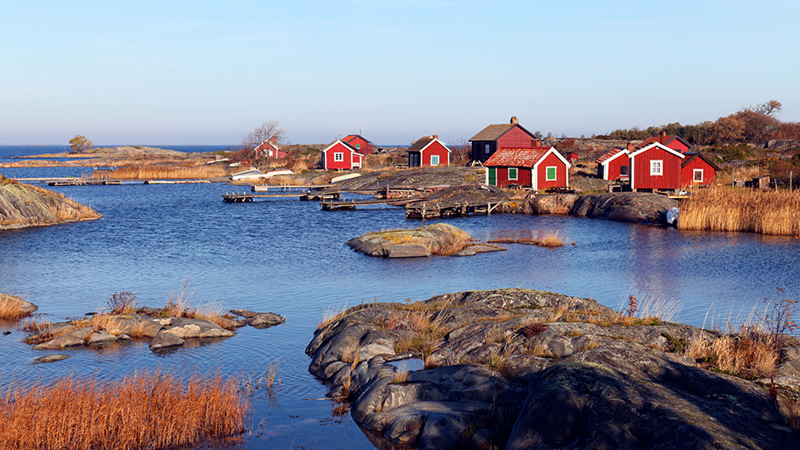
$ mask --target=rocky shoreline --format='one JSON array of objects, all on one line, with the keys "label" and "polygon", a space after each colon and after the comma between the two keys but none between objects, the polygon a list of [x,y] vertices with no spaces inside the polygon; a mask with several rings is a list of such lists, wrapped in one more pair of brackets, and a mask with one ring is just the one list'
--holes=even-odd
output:
[{"label": "rocky shoreline", "polygon": [[44,226],[72,222],[94,220],[104,217],[93,209],[67,198],[62,194],[57,193],[11,180],[0,176],[0,230],[14,229],[38,226]]},{"label": "rocky shoreline", "polygon": [[[713,346],[726,336],[685,325],[622,315],[591,300],[544,292],[511,289],[447,294],[411,304],[392,303],[360,305],[321,325],[305,351],[312,359],[308,370],[329,385],[329,396],[349,406],[354,419],[378,448],[725,448],[800,448],[797,389],[800,384],[800,354],[797,347],[785,347],[772,377],[748,379],[706,369],[706,359],[690,358],[686,346]],[[425,366],[419,370],[403,370],[396,361],[411,359]]]}]

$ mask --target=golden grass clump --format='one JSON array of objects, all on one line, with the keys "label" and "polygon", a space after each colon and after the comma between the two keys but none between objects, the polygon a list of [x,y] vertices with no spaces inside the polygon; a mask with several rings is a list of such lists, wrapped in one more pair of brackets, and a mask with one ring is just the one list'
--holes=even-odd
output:
[{"label": "golden grass clump", "polygon": [[346,305],[338,311],[329,309],[325,311],[324,315],[322,320],[318,323],[317,330],[320,330],[326,327],[332,323],[342,318],[346,315],[348,309]]},{"label": "golden grass clump", "polygon": [[238,434],[244,431],[244,420],[250,408],[235,379],[215,375],[211,377],[194,376],[185,382],[170,373],[158,372],[136,372],[118,382],[102,382],[94,378],[65,377],[52,384],[10,385],[4,395],[0,396],[0,416],[4,425],[0,429],[0,442],[8,449],[56,448],[85,449],[109,448],[130,449],[152,449],[173,448]]},{"label": "golden grass clump", "polygon": [[9,295],[0,293],[0,320],[18,320],[31,314],[24,311],[20,307],[20,298]]},{"label": "golden grass clump", "polygon": [[747,189],[718,187],[695,191],[691,196],[681,201],[678,228],[682,230],[701,230],[731,232],[738,231],[754,232],[764,234],[800,237],[800,192],[776,191],[767,191]]},{"label": "golden grass clump", "polygon": [[746,378],[765,378],[773,375],[780,357],[780,350],[775,346],[772,337],[756,326],[750,325],[742,325],[738,333],[727,334],[712,340],[693,339],[687,344],[686,354],[707,367]]}]

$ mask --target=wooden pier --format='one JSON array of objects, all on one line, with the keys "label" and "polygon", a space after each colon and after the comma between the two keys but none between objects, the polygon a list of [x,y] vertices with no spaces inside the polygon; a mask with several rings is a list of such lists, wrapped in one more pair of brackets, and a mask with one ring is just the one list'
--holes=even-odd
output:
[{"label": "wooden pier", "polygon": [[222,195],[223,201],[227,203],[243,203],[252,202],[256,198],[293,198],[305,201],[336,200],[340,198],[340,192],[320,193],[304,193],[260,194],[252,194],[244,192],[240,193],[229,193],[227,192]]},{"label": "wooden pier", "polygon": [[469,203],[453,204],[425,203],[419,204],[418,201],[416,205],[406,205],[406,218],[430,219],[435,218],[451,217],[466,216],[471,214],[480,215],[490,215],[502,202],[492,202],[482,203],[475,202]]},{"label": "wooden pier", "polygon": [[357,206],[387,204],[393,206],[403,206],[413,201],[420,201],[419,196],[414,198],[403,199],[391,198],[387,199],[359,200],[355,200],[335,202],[321,202],[320,205],[324,211],[351,210],[357,209]]},{"label": "wooden pier", "polygon": [[72,178],[74,179],[56,180],[46,182],[50,186],[75,186],[98,185],[121,185],[123,181],[110,179],[104,180],[100,179],[80,178]]}]

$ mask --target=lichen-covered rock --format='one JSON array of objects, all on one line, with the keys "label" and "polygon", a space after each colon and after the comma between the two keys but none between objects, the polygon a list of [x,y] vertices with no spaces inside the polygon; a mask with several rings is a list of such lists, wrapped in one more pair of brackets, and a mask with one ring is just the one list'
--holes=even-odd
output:
[{"label": "lichen-covered rock", "polygon": [[172,318],[167,326],[158,334],[165,333],[170,333],[182,339],[201,338],[221,338],[233,336],[235,333],[229,330],[224,329],[218,325],[208,320],[200,319]]},{"label": "lichen-covered rock", "polygon": [[151,350],[158,350],[166,348],[181,346],[185,344],[184,340],[173,333],[165,332],[161,332],[152,339],[149,345]]},{"label": "lichen-covered rock", "polygon": [[233,310],[230,310],[230,313],[236,316],[243,318],[243,320],[238,322],[234,321],[238,326],[250,325],[255,328],[262,329],[285,323],[285,317],[279,315],[271,312],[262,313],[241,309],[237,309]]},{"label": "lichen-covered rock", "polygon": [[130,335],[134,334],[138,336],[151,338],[156,336],[163,326],[158,319],[154,319],[143,315],[115,315],[104,318],[103,326],[104,330],[113,335],[118,335],[123,334]]},{"label": "lichen-covered rock", "polygon": [[[794,421],[787,395],[771,396],[767,379],[756,382],[702,369],[695,360],[675,349],[677,343],[715,339],[715,334],[685,325],[626,317],[589,299],[517,289],[446,294],[412,304],[370,304],[353,307],[336,320],[317,330],[306,351],[312,359],[308,370],[329,384],[329,396],[351,400],[351,415],[377,447],[460,448],[589,448],[800,448],[800,430],[788,426]],[[781,393],[800,385],[800,350],[787,349],[775,379]],[[425,369],[407,372],[394,363],[400,355],[425,359]]]},{"label": "lichen-covered rock", "polygon": [[71,357],[65,354],[53,354],[34,359],[33,364],[39,364],[50,363],[65,360]]},{"label": "lichen-covered rock", "polygon": [[469,233],[451,225],[442,223],[439,223],[420,227],[415,230],[396,230],[368,233],[359,237],[349,240],[346,244],[353,249],[369,256],[398,258],[413,257],[423,257],[433,255],[450,255],[464,249],[472,243],[472,239]]},{"label": "lichen-covered rock", "polygon": [[0,176],[0,230],[22,228],[26,227],[51,225],[60,223],[99,219],[103,216],[92,209],[67,198],[62,194],[17,182]]},{"label": "lichen-covered rock", "polygon": [[34,346],[34,350],[44,350],[61,349],[67,347],[71,347],[83,345],[88,337],[94,332],[93,327],[86,327],[72,331],[48,341]]}]

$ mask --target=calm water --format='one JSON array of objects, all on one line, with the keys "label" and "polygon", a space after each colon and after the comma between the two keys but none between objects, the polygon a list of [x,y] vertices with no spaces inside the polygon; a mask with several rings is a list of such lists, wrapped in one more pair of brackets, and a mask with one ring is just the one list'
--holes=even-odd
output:
[{"label": "calm water", "polygon": [[[244,328],[233,338],[207,345],[182,348],[166,354],[153,354],[144,344],[136,343],[99,350],[65,350],[73,358],[53,364],[32,365],[33,359],[51,352],[36,352],[20,341],[24,334],[12,325],[1,324],[13,334],[0,337],[0,387],[14,379],[47,378],[72,373],[114,380],[136,369],[160,367],[186,373],[260,374],[277,359],[282,388],[275,402],[259,396],[253,399],[252,434],[245,446],[255,448],[368,448],[372,447],[349,417],[332,417],[332,403],[322,399],[327,389],[306,371],[309,360],[303,351],[324,314],[367,301],[425,300],[433,295],[462,290],[521,287],[595,298],[601,303],[617,309],[628,295],[664,301],[681,308],[675,320],[697,325],[721,324],[747,316],[762,298],[778,296],[777,287],[794,299],[800,287],[800,240],[751,234],[692,233],[606,221],[549,216],[490,215],[447,220],[482,240],[558,230],[571,245],[555,250],[512,244],[507,251],[464,258],[438,257],[408,260],[378,260],[351,251],[343,242],[368,231],[420,225],[418,221],[407,221],[400,208],[384,207],[348,212],[322,212],[317,203],[279,200],[240,204],[223,204],[220,194],[239,189],[221,184],[203,185],[131,185],[52,188],[105,214],[103,220],[41,228],[0,232],[0,291],[15,294],[39,305],[44,318],[55,322],[98,310],[115,291],[134,291],[140,304],[160,306],[188,280],[194,304],[220,303],[224,307],[276,312],[286,317],[286,325],[263,330]],[[41,169],[0,169],[8,177],[41,176]],[[61,169],[43,175],[66,175],[69,170]]]}]

